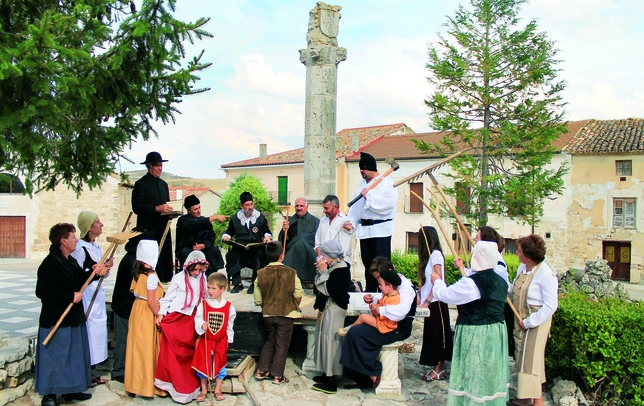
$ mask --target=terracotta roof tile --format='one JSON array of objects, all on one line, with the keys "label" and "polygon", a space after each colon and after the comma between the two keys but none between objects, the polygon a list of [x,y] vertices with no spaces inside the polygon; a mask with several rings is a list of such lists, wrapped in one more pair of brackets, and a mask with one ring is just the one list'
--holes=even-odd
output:
[{"label": "terracotta roof tile", "polygon": [[[380,139],[394,135],[415,133],[403,123],[396,124],[368,127],[344,129],[336,134],[336,159],[352,154],[353,138],[354,134],[358,137],[359,151]],[[266,159],[260,161],[259,157],[225,164],[220,167],[224,168],[233,168],[253,166],[259,166],[276,165],[300,163],[304,163],[304,148],[300,148],[274,154],[267,155]]]},{"label": "terracotta roof tile", "polygon": [[580,130],[573,141],[564,149],[571,154],[584,154],[591,155],[596,154],[619,153],[626,154],[631,153],[635,153],[644,151],[644,118],[628,118],[630,119],[612,120],[589,120]]}]

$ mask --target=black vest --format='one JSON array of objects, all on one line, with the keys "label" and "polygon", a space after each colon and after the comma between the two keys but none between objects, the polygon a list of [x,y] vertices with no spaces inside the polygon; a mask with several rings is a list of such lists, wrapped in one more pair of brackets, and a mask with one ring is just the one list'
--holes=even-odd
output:
[{"label": "black vest", "polygon": [[457,306],[459,315],[458,314],[457,325],[486,325],[504,322],[504,306],[507,296],[508,285],[500,276],[495,273],[493,269],[473,273],[470,277],[475,283],[480,292],[481,298],[472,302]]}]

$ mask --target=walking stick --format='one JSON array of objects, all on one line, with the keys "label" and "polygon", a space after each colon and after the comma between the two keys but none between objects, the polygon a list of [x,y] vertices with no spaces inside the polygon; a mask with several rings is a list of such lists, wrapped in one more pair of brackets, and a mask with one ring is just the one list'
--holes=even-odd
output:
[{"label": "walking stick", "polygon": [[[288,236],[288,232],[284,232],[284,237],[283,250],[282,255],[285,255],[286,247]],[[288,221],[289,215],[289,211],[290,205],[287,209],[286,216],[284,217],[286,221]],[[290,228],[290,223],[289,226]]]},{"label": "walking stick", "polygon": [[[107,259],[109,252],[113,249],[114,245],[120,245],[125,243],[129,239],[142,233],[139,232],[124,232],[107,238],[107,241],[111,243],[111,244],[95,268],[101,267]],[[68,306],[43,342],[43,345],[47,345],[50,340],[64,319],[71,309],[74,304],[72,301]],[[96,272],[92,271],[88,278],[80,289],[79,293],[82,293],[92,280]]]},{"label": "walking stick", "polygon": [[[105,277],[100,277],[96,290],[95,290],[91,300],[86,311],[86,319],[88,319],[94,302],[101,287]],[[125,222],[124,228],[123,226],[122,232],[125,232],[130,222],[133,213],[131,210]],[[107,260],[108,261],[113,258],[117,249],[117,245],[114,245],[109,256]]]}]

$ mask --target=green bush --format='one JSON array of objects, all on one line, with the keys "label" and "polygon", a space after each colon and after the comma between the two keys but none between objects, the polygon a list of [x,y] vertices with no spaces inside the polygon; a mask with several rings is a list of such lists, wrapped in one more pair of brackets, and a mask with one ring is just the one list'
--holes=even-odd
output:
[{"label": "green bush", "polygon": [[[418,259],[417,254],[411,253],[403,253],[399,250],[395,250],[391,256],[391,260],[396,270],[404,275],[418,287],[417,273],[418,263]],[[458,268],[454,267],[453,262],[454,257],[451,255],[445,255],[445,273],[446,283],[448,286],[456,282],[461,278],[461,274]],[[505,261],[510,275],[510,281],[512,282],[516,276],[516,272],[520,263],[517,256],[513,254],[509,254],[504,256]]]},{"label": "green bush", "polygon": [[549,377],[562,376],[583,385],[587,391],[592,391],[597,395],[596,404],[629,404],[644,405],[644,302],[630,303],[618,299],[610,298],[594,302],[581,292],[571,289],[560,296],[558,309],[553,318],[551,337],[546,348],[546,364]]}]

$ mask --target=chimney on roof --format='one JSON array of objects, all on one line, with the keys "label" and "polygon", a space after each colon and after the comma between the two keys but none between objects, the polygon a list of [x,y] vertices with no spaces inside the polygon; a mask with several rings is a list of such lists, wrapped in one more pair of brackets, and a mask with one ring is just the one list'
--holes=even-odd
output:
[{"label": "chimney on roof", "polygon": [[267,157],[267,144],[261,143],[263,144],[259,144],[259,159],[261,160],[265,160]]},{"label": "chimney on roof", "polygon": [[182,200],[183,198],[183,190],[179,189],[177,190],[176,191],[176,200]]},{"label": "chimney on roof", "polygon": [[353,152],[357,152],[358,151],[360,147],[359,142],[359,134],[355,131],[351,133],[352,137],[352,142],[351,147]]}]

